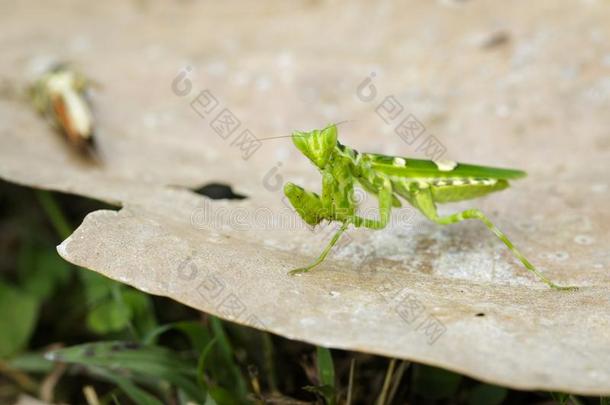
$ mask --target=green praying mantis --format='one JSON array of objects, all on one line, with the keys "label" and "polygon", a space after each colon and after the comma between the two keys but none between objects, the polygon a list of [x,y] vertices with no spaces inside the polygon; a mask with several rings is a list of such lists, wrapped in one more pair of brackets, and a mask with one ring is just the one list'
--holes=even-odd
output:
[{"label": "green praying mantis", "polygon": [[[392,208],[401,206],[400,198],[405,200],[429,219],[440,225],[447,225],[470,219],[480,220],[500,239],[523,265],[551,288],[561,290],[572,290],[576,288],[560,286],[554,283],[537,270],[503,233],[479,209],[471,209],[445,216],[439,216],[436,205],[440,203],[447,203],[477,198],[509,187],[508,181],[524,177],[526,173],[520,170],[487,167],[446,161],[423,160],[359,152],[340,143],[337,138],[337,127],[333,124],[323,129],[306,132],[295,131],[291,137],[295,145],[322,173],[322,191],[320,195],[292,183],[285,183],[284,192],[297,213],[307,224],[314,226],[325,220],[343,223],[340,228],[317,259],[306,267],[293,270],[288,274],[294,275],[307,272],[322,263],[341,236],[350,225],[376,230],[383,229],[388,224]],[[379,219],[362,218],[356,213],[357,205],[354,201],[354,188],[356,184],[377,197],[379,205]]]}]

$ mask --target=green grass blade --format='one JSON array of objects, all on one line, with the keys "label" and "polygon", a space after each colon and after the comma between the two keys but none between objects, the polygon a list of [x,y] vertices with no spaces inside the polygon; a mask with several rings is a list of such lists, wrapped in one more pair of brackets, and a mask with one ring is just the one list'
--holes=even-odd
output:
[{"label": "green grass blade", "polygon": [[28,352],[13,357],[6,363],[12,368],[31,373],[49,373],[53,370],[54,364],[53,362],[46,359],[43,353],[32,352]]},{"label": "green grass blade", "polygon": [[203,351],[213,339],[209,331],[200,322],[194,321],[185,321],[183,322],[178,322],[159,326],[148,333],[143,339],[143,344],[154,344],[159,336],[171,330],[174,330],[180,332],[188,338],[193,348],[199,353]]},{"label": "green grass blade", "polygon": [[336,401],[335,374],[334,365],[331,352],[329,349],[319,346],[316,348],[316,361],[318,378],[320,382],[320,387],[310,387],[311,392],[316,392],[324,396],[327,404],[334,404]]},{"label": "green grass blade", "polygon": [[347,394],[346,405],[351,405],[353,398],[354,377],[355,375],[355,358],[352,358],[350,362],[350,369],[348,383]]},{"label": "green grass blade", "polygon": [[131,382],[128,378],[122,377],[117,374],[113,373],[101,368],[91,368],[93,373],[115,384],[133,401],[138,405],[162,405],[163,403],[151,394],[140,388]]},{"label": "green grass blade", "polygon": [[36,196],[40,204],[47,215],[53,226],[60,238],[66,239],[71,235],[73,228],[64,215],[60,207],[55,200],[51,192],[40,190],[36,190]]},{"label": "green grass blade", "polygon": [[236,364],[232,346],[225,331],[221,321],[215,317],[210,317],[210,324],[214,338],[217,340],[217,345],[218,349],[214,354],[219,366],[222,365],[222,367],[216,367],[213,369],[216,379],[221,382],[229,383],[233,391],[241,398],[245,398],[247,394],[247,384],[237,364]]},{"label": "green grass blade", "polygon": [[206,360],[211,350],[216,342],[213,338],[208,344],[201,352],[198,362],[197,371],[197,376],[198,382],[202,388],[207,389],[209,388],[206,382],[205,375]]},{"label": "green grass blade", "polygon": [[334,366],[331,353],[329,349],[323,347],[317,346],[317,366],[318,376],[320,380],[321,385],[327,385],[333,387],[335,386],[335,375]]},{"label": "green grass blade", "polygon": [[142,378],[156,381],[161,380],[168,381],[184,391],[193,401],[204,402],[205,394],[195,382],[197,373],[196,364],[181,357],[177,352],[157,346],[147,346],[126,342],[99,342],[70,347],[52,352],[46,357],[52,360],[105,369],[114,373],[118,371],[133,373],[134,379]]},{"label": "green grass blade", "polygon": [[396,364],[396,359],[392,359],[389,364],[384,380],[381,392],[376,402],[377,405],[386,405],[390,389],[390,384],[392,380],[392,377],[394,373],[394,369]]},{"label": "green grass blade", "polygon": [[268,381],[270,390],[275,393],[278,390],[277,385],[276,372],[275,372],[273,352],[273,345],[272,338],[270,334],[265,332],[261,332],[261,336],[263,349],[264,360],[264,366]]},{"label": "green grass blade", "polygon": [[389,392],[388,399],[388,403],[392,404],[397,392],[405,372],[411,364],[410,362],[406,361],[401,361],[396,370],[392,379],[391,387]]}]

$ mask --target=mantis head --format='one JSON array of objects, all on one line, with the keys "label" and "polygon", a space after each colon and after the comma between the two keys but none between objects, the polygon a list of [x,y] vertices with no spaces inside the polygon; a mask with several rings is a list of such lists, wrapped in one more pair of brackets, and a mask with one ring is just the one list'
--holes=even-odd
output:
[{"label": "mantis head", "polygon": [[310,132],[305,132],[295,131],[291,136],[296,147],[320,169],[324,168],[330,159],[331,155],[337,144],[337,132],[336,125],[332,124],[321,130],[314,130]]}]

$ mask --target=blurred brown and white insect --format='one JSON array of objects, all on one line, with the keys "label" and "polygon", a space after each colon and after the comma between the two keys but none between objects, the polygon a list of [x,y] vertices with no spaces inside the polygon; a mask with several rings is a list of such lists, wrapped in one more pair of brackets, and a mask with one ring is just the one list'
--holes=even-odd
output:
[{"label": "blurred brown and white insect", "polygon": [[72,145],[82,153],[88,153],[93,152],[94,144],[93,134],[94,130],[93,116],[87,94],[88,81],[84,76],[64,65],[57,65],[42,75],[31,87],[31,95],[34,106],[57,127]]}]

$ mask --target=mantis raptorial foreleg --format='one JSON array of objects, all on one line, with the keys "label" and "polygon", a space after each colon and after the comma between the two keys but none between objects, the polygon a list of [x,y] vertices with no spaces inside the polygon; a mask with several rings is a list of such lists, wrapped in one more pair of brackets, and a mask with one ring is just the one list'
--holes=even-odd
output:
[{"label": "mantis raptorial foreleg", "polygon": [[[338,241],[349,225],[353,223],[356,227],[366,227],[372,229],[381,229],[385,227],[389,221],[392,205],[392,189],[390,180],[386,180],[383,184],[383,188],[378,192],[379,208],[379,220],[360,217],[355,215],[343,218],[343,224],[317,259],[308,266],[290,271],[289,274],[294,275],[304,273],[312,269],[322,263],[332,248]],[[321,210],[332,210],[332,207],[328,207],[332,202],[332,196],[328,195],[322,198],[318,197],[315,193],[305,190],[290,183],[287,187],[287,194],[294,208],[301,217],[310,223],[311,218],[319,218],[323,217]],[[327,187],[333,185],[328,181]]]},{"label": "mantis raptorial foreleg", "polygon": [[456,223],[469,219],[481,220],[508,248],[520,261],[526,268],[537,276],[542,281],[551,287],[557,289],[571,290],[575,287],[563,287],[554,283],[546,277],[530,263],[525,256],[521,253],[501,230],[495,226],[489,218],[478,209],[470,209],[457,213],[445,216],[439,216],[430,189],[421,189],[415,192],[414,199],[419,210],[428,218],[438,224],[445,225]]},{"label": "mantis raptorial foreleg", "polygon": [[[310,225],[315,226],[320,222],[324,215],[324,208],[322,199],[315,193],[306,190],[292,183],[287,183],[284,190],[292,205],[301,218]],[[317,266],[325,259],[332,248],[338,241],[343,232],[348,228],[350,222],[345,222],[339,230],[335,234],[327,246],[318,258],[313,263],[306,267],[293,270],[288,273],[292,275],[306,272]]]}]

